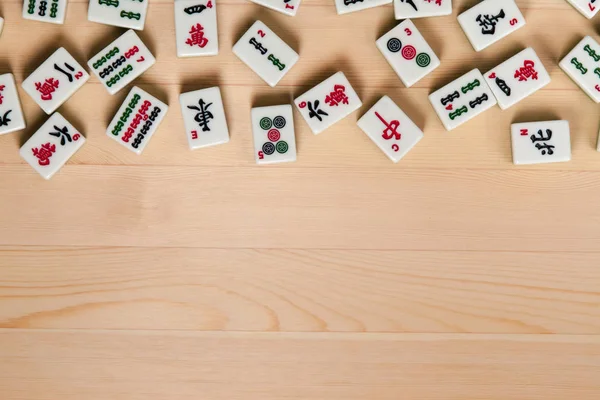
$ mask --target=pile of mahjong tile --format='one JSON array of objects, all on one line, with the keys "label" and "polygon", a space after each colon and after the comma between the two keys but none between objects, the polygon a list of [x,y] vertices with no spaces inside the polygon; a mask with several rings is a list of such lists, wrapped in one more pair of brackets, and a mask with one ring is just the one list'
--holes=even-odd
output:
[{"label": "pile of mahjong tile", "polygon": [[[47,180],[56,173],[85,142],[84,136],[56,110],[87,82],[91,75],[63,48],[59,48],[22,83],[22,88],[50,117],[21,148],[20,155]],[[477,68],[430,94],[429,99],[445,128],[450,131],[498,104],[504,111],[550,83],[549,75],[533,48],[526,48],[483,75]],[[333,0],[340,15],[394,2],[395,17],[402,22],[374,43],[407,88],[411,86],[440,66],[440,61],[410,18],[433,17],[452,14],[452,0]],[[111,95],[126,87],[155,63],[155,58],[133,30],[143,30],[149,1],[90,0],[88,14],[89,21],[130,29],[88,61],[87,66]],[[106,135],[133,152],[141,154],[168,111],[168,105],[134,85],[106,130]],[[233,46],[233,53],[273,88],[298,61],[299,55],[261,21],[256,21]],[[362,102],[341,70],[294,100],[295,106],[314,134],[319,134],[359,108]],[[358,120],[358,125],[392,161],[398,162],[423,138],[423,132],[388,96],[384,96]],[[516,165],[566,161],[571,159],[569,121],[535,121],[511,125],[513,161]],[[217,0],[175,0],[175,39],[178,57],[217,56],[219,51],[217,29]],[[179,99],[190,149],[228,143],[229,132],[219,87],[211,87],[181,94]],[[296,149],[292,105],[285,104],[251,109],[255,159],[258,164],[296,161]],[[484,0],[458,16],[458,21],[476,52],[485,49],[525,25],[525,20],[514,0]],[[600,102],[600,44],[586,36],[560,63],[561,67],[596,103]],[[24,129],[25,125],[13,74],[0,75],[0,135]],[[64,22],[67,0],[23,0],[23,19],[60,24]],[[301,0],[249,0],[292,17],[297,13]],[[566,0],[590,19],[597,13],[596,0]],[[0,34],[4,22],[0,17]]]}]

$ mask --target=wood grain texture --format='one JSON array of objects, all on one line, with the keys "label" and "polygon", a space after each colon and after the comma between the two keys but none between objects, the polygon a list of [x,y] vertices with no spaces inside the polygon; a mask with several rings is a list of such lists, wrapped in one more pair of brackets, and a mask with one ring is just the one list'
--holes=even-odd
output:
[{"label": "wood grain texture", "polygon": [[[171,105],[166,118],[141,157],[105,138],[105,130],[128,90],[111,97],[94,77],[58,110],[88,138],[86,144],[51,181],[45,182],[18,156],[18,148],[48,117],[19,89],[28,127],[22,132],[0,136],[0,400],[172,400],[190,399],[444,400],[597,400],[600,396],[600,242],[600,155],[596,150],[600,113],[597,106],[558,68],[558,61],[585,35],[597,36],[597,20],[588,21],[563,0],[517,0],[528,25],[481,53],[474,53],[455,17],[478,1],[454,0],[454,15],[413,21],[441,59],[441,66],[411,89],[404,88],[373,42],[396,24],[391,5],[337,17],[333,0],[303,0],[297,16],[292,19],[243,0],[218,0],[220,56],[177,60],[172,0],[151,0],[146,28],[140,35],[158,62],[134,83]],[[291,165],[255,166],[250,123],[250,107],[286,103],[338,70],[343,70],[365,104],[360,110],[317,137],[295,111],[298,161]],[[547,87],[505,112],[497,107],[450,133],[444,130],[427,99],[428,93],[477,66],[483,73],[529,45],[535,49],[553,79]],[[87,21],[87,0],[70,0],[64,27],[21,19],[22,0],[1,0],[0,13],[6,21],[0,40],[0,73],[13,72],[19,85],[57,47],[64,46],[82,65],[124,30]],[[262,20],[301,54],[299,62],[276,88],[270,88],[230,52],[233,44],[256,18]],[[574,160],[568,163],[518,167],[511,165],[509,124],[540,119],[569,119]],[[396,166],[355,126],[357,118],[386,93],[425,131],[425,138]],[[231,132],[230,144],[189,152],[177,100],[180,92],[220,85]]]}]

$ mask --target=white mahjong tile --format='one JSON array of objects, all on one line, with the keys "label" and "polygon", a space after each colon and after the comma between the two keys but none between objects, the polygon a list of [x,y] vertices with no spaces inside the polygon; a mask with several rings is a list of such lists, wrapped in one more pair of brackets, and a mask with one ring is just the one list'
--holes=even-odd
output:
[{"label": "white mahjong tile", "polygon": [[293,66],[299,60],[299,55],[261,21],[256,21],[251,27],[239,40],[233,47],[233,53],[237,56],[267,83],[273,88]]},{"label": "white mahjong tile", "polygon": [[288,105],[283,105],[252,108],[251,112],[252,128],[254,143],[254,151],[257,164],[269,164],[296,161],[296,148],[292,106]]},{"label": "white mahjong tile", "polygon": [[191,150],[222,144],[229,142],[229,132],[221,94],[219,86],[183,93],[180,95],[179,99],[189,146]]},{"label": "white mahjong tile", "polygon": [[156,61],[152,54],[133,30],[128,30],[96,55],[88,61],[88,65],[95,75],[103,84],[111,95],[113,95],[129,84],[153,65]]},{"label": "white mahjong tile", "polygon": [[300,0],[249,0],[255,3],[290,16],[295,16],[300,5]]},{"label": "white mahjong tile", "polygon": [[362,102],[354,90],[343,72],[338,72],[319,84],[298,97],[294,101],[300,113],[306,121],[314,134],[319,134],[348,115],[362,106]]},{"label": "white mahjong tile", "polygon": [[217,0],[174,0],[175,14],[175,25],[177,53],[178,57],[207,56],[217,55],[219,50],[218,42],[217,19],[217,14],[216,10]]},{"label": "white mahjong tile", "polygon": [[402,159],[423,137],[423,133],[405,113],[387,96],[383,96],[374,106],[361,117],[357,124],[384,153],[389,159],[396,163]]},{"label": "white mahjong tile", "polygon": [[22,15],[24,19],[53,23],[58,24],[63,24],[64,22],[66,12],[67,0],[23,0],[23,4]]},{"label": "white mahjong tile", "polygon": [[84,68],[63,48],[59,48],[30,75],[22,82],[22,87],[47,114],[51,114],[75,93],[90,77]]},{"label": "white mahjong tile", "polygon": [[85,142],[84,136],[59,113],[54,113],[33,135],[20,149],[20,155],[26,161],[45,179],[50,179],[77,151]]},{"label": "white mahjong tile", "polygon": [[394,0],[395,17],[397,20],[409,18],[417,18],[450,15],[452,12],[452,0]]},{"label": "white mahjong tile", "polygon": [[141,154],[156,131],[168,111],[168,106],[153,96],[138,87],[134,86],[131,90],[108,127],[106,133],[110,137],[133,152],[139,155]]},{"label": "white mahjong tile", "polygon": [[569,122],[564,120],[546,121],[511,124],[512,151],[514,164],[534,164],[571,161],[571,153]]},{"label": "white mahjong tile", "polygon": [[391,4],[393,0],[335,0],[338,15],[340,15],[352,12],[389,4]]},{"label": "white mahjong tile", "polygon": [[474,69],[469,72],[429,95],[429,99],[443,124],[448,131],[454,129],[497,104],[497,101],[482,75],[478,69]]},{"label": "white mahjong tile", "polygon": [[514,0],[485,0],[458,16],[458,21],[473,47],[476,51],[480,51],[507,36],[525,25],[526,21],[519,9]]},{"label": "white mahjong tile", "polygon": [[596,103],[600,103],[600,45],[593,39],[589,36],[585,36],[559,64],[563,71],[589,95]]},{"label": "white mahjong tile", "polygon": [[143,30],[145,22],[149,0],[89,0],[88,15],[88,20],[94,22],[126,28],[139,30]]},{"label": "white mahjong tile", "polygon": [[14,78],[12,74],[8,73],[6,74],[0,75],[0,135],[24,129],[26,126]]},{"label": "white mahjong tile", "polygon": [[406,87],[410,87],[437,68],[441,62],[411,20],[405,20],[376,41],[377,46]]},{"label": "white mahjong tile", "polygon": [[4,20],[1,16],[0,18],[0,36],[2,33],[4,24]]},{"label": "white mahjong tile", "polygon": [[527,48],[502,63],[486,73],[485,78],[496,98],[501,109],[504,110],[526,98],[550,83],[551,79],[539,58],[532,48]]},{"label": "white mahjong tile", "polygon": [[566,0],[582,14],[589,19],[593,18],[596,14],[600,5],[596,0]]}]

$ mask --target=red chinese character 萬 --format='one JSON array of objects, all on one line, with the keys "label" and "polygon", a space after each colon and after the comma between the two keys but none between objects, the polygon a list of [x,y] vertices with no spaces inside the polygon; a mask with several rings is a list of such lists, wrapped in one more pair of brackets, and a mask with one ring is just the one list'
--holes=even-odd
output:
[{"label": "red chinese character \u842c", "polygon": [[186,44],[193,46],[197,46],[203,49],[208,43],[208,39],[203,35],[205,34],[204,27],[199,23],[194,26],[192,26],[189,32],[190,36],[186,41]]},{"label": "red chinese character \u842c", "polygon": [[337,85],[337,83],[334,87],[334,91],[330,92],[330,94],[326,96],[325,101],[330,106],[336,106],[341,103],[345,104],[349,104],[349,100],[345,93],[345,87],[342,85]]},{"label": "red chinese character \u842c", "polygon": [[[0,91],[1,92],[4,91],[5,87],[5,85],[0,85]],[[3,103],[3,95],[0,93],[0,105]]]},{"label": "red chinese character \u842c", "polygon": [[38,163],[42,166],[46,166],[50,164],[50,158],[56,150],[56,145],[49,143],[45,143],[47,144],[42,144],[40,149],[36,148],[32,148],[33,155],[38,158]]},{"label": "red chinese character \u842c", "polygon": [[534,68],[534,62],[530,60],[525,60],[523,67],[519,68],[515,72],[514,78],[518,78],[520,82],[521,81],[526,81],[530,78],[534,80],[538,80],[538,72]]},{"label": "red chinese character \u842c", "polygon": [[37,91],[41,92],[41,99],[45,101],[52,99],[52,94],[59,86],[59,80],[52,78],[47,78],[44,83],[35,82],[35,86]]}]

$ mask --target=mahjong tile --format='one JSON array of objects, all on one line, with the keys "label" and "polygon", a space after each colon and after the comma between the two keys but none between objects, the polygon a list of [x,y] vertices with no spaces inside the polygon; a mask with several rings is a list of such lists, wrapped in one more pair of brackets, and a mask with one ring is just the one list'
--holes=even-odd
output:
[{"label": "mahjong tile", "polygon": [[589,19],[594,17],[598,11],[600,4],[597,3],[597,0],[566,0],[582,14]]},{"label": "mahjong tile", "polygon": [[352,12],[389,4],[391,4],[393,0],[335,0],[337,12],[340,15]]},{"label": "mahjong tile", "polygon": [[306,121],[314,134],[318,134],[347,116],[362,106],[361,101],[343,72],[338,72],[319,84],[298,97],[294,101],[300,113]]},{"label": "mahjong tile", "polygon": [[4,20],[1,16],[0,18],[0,36],[2,33],[4,24]]},{"label": "mahjong tile", "polygon": [[249,0],[255,3],[290,16],[295,16],[300,5],[301,0]]},{"label": "mahjong tile", "polygon": [[20,149],[20,155],[45,179],[50,179],[75,153],[85,142],[84,136],[59,113],[54,113],[34,134]]},{"label": "mahjong tile", "polygon": [[405,20],[376,41],[377,46],[406,87],[410,87],[437,68],[440,64],[439,59],[425,40],[411,20]]},{"label": "mahjong tile", "polygon": [[0,135],[24,129],[26,125],[25,122],[13,75],[9,73],[7,74],[0,75]]},{"label": "mahjong tile", "polygon": [[108,127],[106,133],[107,135],[136,154],[140,155],[143,151],[165,116],[168,110],[168,106],[153,96],[138,87],[133,87],[126,98]]},{"label": "mahjong tile", "polygon": [[429,99],[443,124],[448,131],[453,129],[473,118],[497,104],[497,101],[482,75],[478,69],[474,69],[429,95]]},{"label": "mahjong tile", "polygon": [[299,60],[299,55],[261,21],[256,21],[251,27],[239,40],[233,47],[233,53],[237,56],[267,83],[273,88],[293,66]]},{"label": "mahjong tile", "polygon": [[217,0],[174,0],[175,14],[175,26],[177,50],[178,57],[206,56],[217,55],[219,50],[217,28],[217,15],[216,10]]},{"label": "mahjong tile", "polygon": [[67,0],[23,0],[23,4],[22,15],[24,19],[53,23],[58,24],[63,24],[64,22],[66,12]]},{"label": "mahjong tile", "polygon": [[143,30],[145,22],[149,0],[89,0],[88,15],[88,20],[93,22],[138,30]]},{"label": "mahjong tile", "polygon": [[589,36],[585,36],[559,64],[563,71],[589,95],[596,103],[600,103],[600,45],[593,39]]},{"label": "mahjong tile", "polygon": [[395,17],[397,20],[409,18],[413,18],[429,17],[449,15],[452,13],[452,0],[394,0]]},{"label": "mahjong tile", "polygon": [[155,58],[133,30],[128,30],[91,59],[88,61],[88,65],[93,72],[106,88],[111,95],[116,93],[138,77],[155,63]]},{"label": "mahjong tile", "polygon": [[51,114],[75,93],[90,77],[84,68],[63,48],[59,48],[26,79],[22,82],[22,87],[47,114]]},{"label": "mahjong tile", "polygon": [[296,161],[296,148],[292,106],[288,105],[283,105],[252,108],[251,113],[252,127],[254,142],[254,151],[257,164],[269,164]]},{"label": "mahjong tile", "polygon": [[507,36],[527,24],[514,0],[485,0],[458,16],[458,21],[473,47],[476,51],[480,51]]},{"label": "mahjong tile", "polygon": [[532,48],[527,48],[502,63],[486,73],[485,78],[496,98],[501,109],[504,110],[524,99],[550,83],[551,79],[539,58]]},{"label": "mahjong tile", "polygon": [[181,94],[179,98],[184,124],[189,145],[192,150],[200,148],[212,146],[229,142],[229,132],[222,99],[219,87],[212,87],[210,88],[193,91]]},{"label": "mahjong tile", "polygon": [[546,121],[511,124],[512,151],[514,164],[534,164],[571,161],[571,152],[569,122],[564,120],[557,121]]}]

